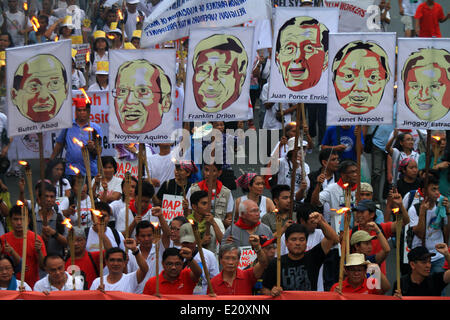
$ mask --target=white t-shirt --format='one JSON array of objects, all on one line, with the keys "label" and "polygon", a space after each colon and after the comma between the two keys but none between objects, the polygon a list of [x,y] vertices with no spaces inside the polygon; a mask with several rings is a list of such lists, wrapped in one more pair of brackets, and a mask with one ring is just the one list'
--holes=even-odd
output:
[{"label": "white t-shirt", "polygon": [[[24,283],[25,291],[32,291],[31,287],[25,282]],[[16,291],[19,291],[20,289],[21,281],[16,279],[17,287],[16,286]],[[6,290],[9,288],[5,287],[0,287],[0,290]]]},{"label": "white t-shirt", "polygon": [[124,27],[125,31],[125,34],[128,35],[128,40],[131,41],[131,38],[133,33],[136,29],[137,19],[138,16],[139,18],[139,13],[137,9],[135,13],[130,13],[127,9],[127,19],[126,23]]},{"label": "white t-shirt", "polygon": [[[94,231],[92,227],[89,230],[88,237],[86,245],[86,250],[91,252],[95,251],[99,251],[99,241],[98,234]],[[117,247],[117,244],[115,240],[114,235],[112,231],[108,226],[106,229],[106,235],[110,241],[112,246],[113,247]],[[120,240],[120,243],[119,248],[120,248],[125,251],[124,242],[124,237],[121,232],[118,232]]]},{"label": "white t-shirt", "polygon": [[96,82],[94,83],[93,84],[89,86],[88,91],[108,91],[109,89],[109,85],[108,85],[105,87],[100,87],[98,83]]},{"label": "white t-shirt", "polygon": [[[66,283],[64,285],[60,290],[50,284],[48,277],[48,275],[36,282],[34,286],[33,291],[43,292],[44,291],[69,291],[73,290],[73,281],[72,277],[69,273],[65,272],[67,277]],[[75,290],[83,290],[84,282],[82,277],[75,277]]]},{"label": "white t-shirt", "polygon": [[86,82],[85,78],[83,74],[80,70],[76,69],[72,74],[72,87],[74,87],[77,89],[86,86]]},{"label": "white t-shirt", "polygon": [[[315,229],[313,233],[308,235],[307,246],[306,251],[308,251],[321,242],[325,237],[322,230],[320,229]],[[317,291],[324,291],[323,282],[323,264],[320,268],[318,278],[317,287]],[[280,252],[282,256],[283,255],[288,254],[288,251],[285,242],[285,234],[283,234],[280,240],[281,244]]]},{"label": "white t-shirt", "polygon": [[[21,11],[17,11],[16,13],[12,13],[8,10],[5,11],[7,17],[6,22],[6,28],[9,34],[11,35],[14,47],[23,46],[24,44],[24,35],[20,35],[18,32],[19,30],[23,30],[25,25],[25,14]],[[30,21],[31,20],[27,19],[27,28],[32,26]]]},{"label": "white t-shirt", "polygon": [[409,16],[414,16],[418,6],[422,3],[422,0],[403,0],[402,2],[402,6],[404,10],[404,15]]},{"label": "white t-shirt", "polygon": [[116,221],[121,209],[124,208],[125,208],[125,202],[120,199],[118,200],[112,201],[109,205],[111,209],[112,213],[112,216],[110,217],[110,221]]},{"label": "white t-shirt", "polygon": [[[114,176],[113,176],[111,180],[108,183],[107,181],[108,188],[107,195],[110,196],[113,192],[117,192],[122,193],[122,186],[121,188],[122,179],[118,177]],[[100,194],[104,191],[101,181],[100,183],[97,192]],[[93,186],[95,182],[95,178],[93,178],[92,181],[91,185]]]},{"label": "white t-shirt", "polygon": [[[116,291],[132,293],[136,293],[138,287],[137,276],[136,272],[132,272],[127,274],[123,274],[120,280],[113,284],[109,283],[107,279],[108,275],[103,275],[104,289],[106,291]],[[100,279],[98,276],[93,282],[89,290],[97,290],[100,284]]]},{"label": "white t-shirt", "polygon": [[[126,220],[125,222],[126,214],[126,208],[125,206],[119,210],[119,213],[116,220],[116,224],[115,226],[116,230],[120,232],[124,232],[126,228]],[[151,210],[150,208],[142,217],[142,221],[156,222],[159,223],[159,218],[151,214]],[[129,209],[128,216],[128,226],[130,226],[134,220],[134,216],[131,210],[132,209]],[[134,239],[136,232],[135,228],[130,235]]]},{"label": "white t-shirt", "polygon": [[[292,163],[288,161],[286,157],[279,159],[278,184],[285,184],[290,186],[291,184],[292,167],[293,167]],[[302,168],[299,163],[296,171],[295,186],[295,192],[299,191],[302,178],[301,173]],[[305,179],[307,183],[307,188],[305,191],[305,198],[310,185],[310,181],[308,175],[310,173],[310,169],[307,163],[305,161],[304,165],[305,171]]]},{"label": "white t-shirt", "polygon": [[[137,288],[136,293],[142,294],[146,283],[150,278],[156,276],[156,246],[152,244],[152,248],[146,259],[147,264],[149,269],[143,281],[139,284]],[[128,251],[128,255],[129,259],[127,267],[128,273],[138,271],[139,267],[137,263],[136,258],[131,251]],[[165,250],[161,240],[160,239],[159,246],[159,274],[163,270],[162,261],[162,256]]]},{"label": "white t-shirt", "polygon": [[[202,270],[202,274],[193,292],[194,295],[206,295],[207,293],[208,285],[201,260],[200,253],[197,253],[194,258],[194,259]],[[210,275],[210,279],[216,276],[219,272],[218,260],[216,259],[216,255],[211,251],[207,249],[203,248],[204,258]]]},{"label": "white t-shirt", "polygon": [[[147,158],[148,162],[148,166],[150,173],[151,177],[159,180],[161,185],[165,181],[175,178],[174,172],[175,168],[175,164],[171,161],[174,156],[171,152],[169,154],[162,156],[158,154],[151,154],[149,149],[146,147]],[[159,192],[158,191],[160,187],[155,187],[155,192]]]},{"label": "white t-shirt", "polygon": [[[56,191],[56,197],[65,197],[65,194],[67,190],[71,190],[71,186],[69,182],[66,178],[62,178],[63,184],[61,189],[60,187],[60,183],[59,179],[55,185]],[[61,191],[62,189],[62,193]]]},{"label": "white t-shirt", "polygon": [[[432,228],[430,225],[435,222],[436,218],[436,205],[432,210],[427,210],[426,217],[426,228],[425,245],[430,253],[435,253],[436,255],[430,258],[433,262],[443,257],[443,255],[438,252],[435,247],[436,244],[444,242],[442,228],[436,229]],[[410,218],[410,223],[409,225],[411,228],[417,226],[419,219],[418,214],[414,205],[413,205],[408,209],[408,214]],[[422,241],[419,237],[415,236],[413,237],[412,248],[422,246]],[[447,215],[442,221],[446,226],[448,219]]]}]

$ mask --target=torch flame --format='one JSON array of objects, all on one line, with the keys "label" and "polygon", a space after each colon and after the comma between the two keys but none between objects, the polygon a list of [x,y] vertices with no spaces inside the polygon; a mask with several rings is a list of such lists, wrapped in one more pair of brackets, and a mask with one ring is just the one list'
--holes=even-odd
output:
[{"label": "torch flame", "polygon": [[85,97],[85,101],[86,103],[90,103],[90,99],[86,92],[83,88],[80,88],[80,89]]},{"label": "torch flame", "polygon": [[90,62],[90,56],[88,51],[86,54],[86,62]]},{"label": "torch flame", "polygon": [[17,162],[19,163],[19,164],[23,166],[27,166],[28,164],[28,162],[21,160]]},{"label": "torch flame", "polygon": [[338,214],[343,214],[351,210],[349,209],[351,208],[345,207],[344,207],[340,209],[334,209],[332,208],[331,210],[336,212]]},{"label": "torch flame", "polygon": [[158,222],[151,222],[151,224],[155,227],[153,228],[157,229],[159,225]]},{"label": "torch flame", "polygon": [[188,220],[190,224],[194,225],[194,220],[192,219],[188,219]]},{"label": "torch flame", "polygon": [[22,201],[18,200],[17,199],[16,205],[21,206],[25,205],[24,204]]},{"label": "torch flame", "polygon": [[31,19],[31,21],[34,31],[37,32],[40,27],[40,25],[37,18],[34,15]]},{"label": "torch flame", "polygon": [[69,167],[69,168],[77,174],[81,173],[80,172],[80,170],[76,167],[75,167],[70,164]]},{"label": "torch flame", "polygon": [[74,137],[73,138],[72,140],[73,142],[74,143],[81,147],[81,148],[85,146],[84,145],[83,142]]},{"label": "torch flame", "polygon": [[400,209],[398,208],[393,208],[392,210],[394,214],[399,212]]},{"label": "torch flame", "polygon": [[87,127],[83,129],[84,131],[88,132],[92,132],[95,130],[91,127]]},{"label": "torch flame", "polygon": [[91,209],[90,210],[95,216],[99,217],[99,218],[103,216],[101,212],[102,211]]},{"label": "torch flame", "polygon": [[136,18],[137,23],[141,22],[140,21],[140,19],[138,15]]},{"label": "torch flame", "polygon": [[114,40],[114,35],[107,35],[107,38],[111,40]]},{"label": "torch flame", "polygon": [[279,211],[276,207],[273,211],[273,213],[277,214]]},{"label": "torch flame", "polygon": [[344,185],[343,183],[344,188],[347,188],[349,185],[349,183],[345,183]]},{"label": "torch flame", "polygon": [[28,4],[29,3],[25,2],[23,4],[23,9],[26,11],[28,11]]},{"label": "torch flame", "polygon": [[67,218],[61,223],[64,225],[69,229],[72,229],[73,226],[72,225],[70,222],[71,220],[68,218]]},{"label": "torch flame", "polygon": [[118,12],[119,18],[121,20],[123,20],[123,16],[121,10],[119,8]]},{"label": "torch flame", "polygon": [[432,136],[432,138],[439,142],[441,139],[441,137],[439,136]]},{"label": "torch flame", "polygon": [[174,163],[178,162],[177,161],[175,157],[172,157],[171,161]]}]

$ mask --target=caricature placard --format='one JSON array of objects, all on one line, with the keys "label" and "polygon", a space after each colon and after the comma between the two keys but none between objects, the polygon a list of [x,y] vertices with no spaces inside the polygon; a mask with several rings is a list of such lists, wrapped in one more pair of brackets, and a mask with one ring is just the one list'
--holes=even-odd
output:
[{"label": "caricature placard", "polygon": [[109,122],[110,126],[109,131],[110,142],[121,143],[137,142],[154,143],[162,143],[171,142],[171,136],[175,129],[175,110],[174,106],[176,85],[175,80],[175,50],[168,49],[166,50],[144,49],[142,50],[111,50],[109,57],[110,61],[109,68],[109,97],[110,105]]},{"label": "caricature placard", "polygon": [[271,69],[269,83],[269,101],[295,103],[301,102],[318,103],[327,103],[328,69],[329,65],[328,36],[330,32],[337,32],[339,12],[337,8],[275,8],[274,36],[272,48]]},{"label": "caricature placard", "polygon": [[233,28],[209,28],[192,30],[190,34],[185,96],[184,121],[235,121],[248,119],[249,93],[252,64],[253,27],[235,27]]},{"label": "caricature placard", "polygon": [[398,63],[398,89],[397,128],[422,129],[450,130],[450,39],[423,38],[419,39],[415,39],[399,38]]},{"label": "caricature placard", "polygon": [[393,120],[394,86],[395,58],[395,51],[396,37],[395,33],[386,33],[346,33],[330,34],[330,58],[327,115],[327,125],[369,125],[392,124]]},{"label": "caricature placard", "polygon": [[6,54],[7,63],[6,68],[6,94],[8,122],[8,134],[12,136],[23,135],[72,127],[71,62],[71,40],[63,41],[46,43],[7,49]]}]

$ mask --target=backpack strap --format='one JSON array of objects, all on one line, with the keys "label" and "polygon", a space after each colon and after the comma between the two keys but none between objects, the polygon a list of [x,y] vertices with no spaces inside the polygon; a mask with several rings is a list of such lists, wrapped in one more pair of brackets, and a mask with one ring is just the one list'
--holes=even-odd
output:
[{"label": "backpack strap", "polygon": [[120,237],[118,231],[114,228],[110,228],[112,232],[117,245],[119,247],[121,242]]},{"label": "backpack strap", "polygon": [[415,194],[417,190],[412,190],[409,192],[409,196],[407,205],[406,210],[408,211],[411,206],[414,199]]},{"label": "backpack strap", "polygon": [[[420,208],[420,203],[416,203],[414,206],[414,207],[416,211],[417,216],[419,216]],[[427,226],[425,220],[425,237],[420,239],[422,242],[422,246],[426,247],[425,246],[426,230]],[[415,237],[418,237],[417,234],[414,234]],[[426,220],[426,215],[425,218]]]},{"label": "backpack strap", "polygon": [[93,259],[92,254],[88,251],[87,250],[88,256],[92,264],[96,274],[96,277],[99,277],[99,271],[96,264]]}]

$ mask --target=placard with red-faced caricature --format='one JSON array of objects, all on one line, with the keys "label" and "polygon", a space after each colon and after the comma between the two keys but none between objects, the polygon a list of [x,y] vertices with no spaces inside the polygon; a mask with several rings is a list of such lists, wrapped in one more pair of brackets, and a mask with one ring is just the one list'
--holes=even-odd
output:
[{"label": "placard with red-faced caricature", "polygon": [[184,121],[192,122],[199,121],[235,121],[248,119],[250,81],[252,70],[252,51],[254,27],[236,27],[232,28],[204,28],[190,31],[189,43],[184,112]]},{"label": "placard with red-faced caricature", "polygon": [[269,90],[268,97],[270,102],[281,102],[296,103],[300,102],[327,103],[327,85],[329,60],[328,47],[328,36],[330,32],[337,32],[338,26],[339,10],[335,8],[308,8],[275,8],[274,32],[271,61],[271,69],[269,81]]},{"label": "placard with red-faced caricature", "polygon": [[330,34],[330,57],[327,114],[327,125],[337,125],[341,126],[354,125],[369,125],[392,124],[393,120],[394,88],[396,33],[344,33]]},{"label": "placard with red-faced caricature", "polygon": [[425,38],[415,39],[400,38],[399,40],[397,77],[398,81],[398,86],[397,97],[398,99],[396,124],[398,128],[419,129],[450,130],[450,39]]},{"label": "placard with red-faced caricature", "polygon": [[172,135],[175,130],[175,109],[174,105],[176,84],[175,79],[175,67],[176,63],[175,50],[168,49],[166,50],[145,49],[141,50],[112,50],[109,55],[109,95],[110,99],[109,128],[109,134],[110,142],[121,143],[139,142],[148,143],[166,143],[174,141]]},{"label": "placard with red-faced caricature", "polygon": [[8,122],[8,135],[13,136],[30,134],[72,127],[71,62],[71,40],[63,41],[46,43],[6,49],[6,94]]}]

